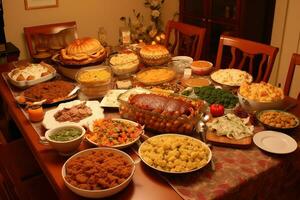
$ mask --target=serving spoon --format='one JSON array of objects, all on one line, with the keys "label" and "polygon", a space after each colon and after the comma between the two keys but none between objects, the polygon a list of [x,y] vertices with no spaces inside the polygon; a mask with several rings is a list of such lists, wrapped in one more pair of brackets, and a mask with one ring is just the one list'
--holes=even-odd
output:
[{"label": "serving spoon", "polygon": [[[206,139],[206,134],[207,128],[206,123],[210,118],[211,117],[207,114],[205,114],[202,118],[202,119],[197,122],[196,127],[196,132],[200,134],[200,139],[211,149],[213,148],[212,144],[208,143]],[[213,171],[215,171],[215,163],[213,155],[212,155],[210,163],[211,169]]]}]

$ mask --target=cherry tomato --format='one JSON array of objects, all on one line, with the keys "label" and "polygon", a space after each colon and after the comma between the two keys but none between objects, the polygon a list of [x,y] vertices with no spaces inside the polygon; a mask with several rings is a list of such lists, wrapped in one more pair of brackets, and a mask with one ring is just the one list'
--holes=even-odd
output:
[{"label": "cherry tomato", "polygon": [[224,106],[220,104],[211,104],[210,107],[210,112],[213,117],[218,117],[223,115],[224,113]]}]

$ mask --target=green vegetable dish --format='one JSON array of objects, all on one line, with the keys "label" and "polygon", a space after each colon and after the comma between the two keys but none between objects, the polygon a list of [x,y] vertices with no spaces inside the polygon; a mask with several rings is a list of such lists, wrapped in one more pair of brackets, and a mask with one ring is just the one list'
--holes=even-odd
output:
[{"label": "green vegetable dish", "polygon": [[216,88],[212,86],[203,86],[205,87],[194,88],[194,92],[197,97],[201,99],[206,101],[209,104],[221,104],[226,108],[231,108],[235,107],[238,102],[238,98],[236,96],[229,92],[221,89],[220,88]]},{"label": "green vegetable dish", "polygon": [[67,141],[72,140],[80,136],[82,132],[81,131],[81,130],[77,128],[70,127],[68,128],[63,128],[59,129],[48,137],[52,140],[59,141]]}]

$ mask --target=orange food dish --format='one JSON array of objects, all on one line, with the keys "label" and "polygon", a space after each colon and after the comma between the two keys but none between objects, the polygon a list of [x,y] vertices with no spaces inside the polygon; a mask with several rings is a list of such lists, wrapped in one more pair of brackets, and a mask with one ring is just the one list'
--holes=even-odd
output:
[{"label": "orange food dish", "polygon": [[191,87],[198,87],[207,86],[211,84],[211,83],[208,79],[202,78],[192,77],[194,78],[185,79],[181,82],[186,86]]},{"label": "orange food dish", "polygon": [[196,61],[192,62],[191,66],[193,74],[194,73],[200,75],[207,75],[211,70],[213,66],[213,64],[211,62],[202,60],[198,60],[200,61]]}]

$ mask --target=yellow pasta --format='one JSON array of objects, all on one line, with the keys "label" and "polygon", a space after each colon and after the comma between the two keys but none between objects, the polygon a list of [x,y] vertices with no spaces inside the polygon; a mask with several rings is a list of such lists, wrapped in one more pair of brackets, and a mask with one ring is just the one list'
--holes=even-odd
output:
[{"label": "yellow pasta", "polygon": [[284,97],[283,90],[270,84],[270,83],[261,82],[259,83],[250,83],[252,84],[247,83],[243,83],[240,87],[239,91],[241,95],[249,99],[258,101],[263,102],[269,102],[283,99]]}]

